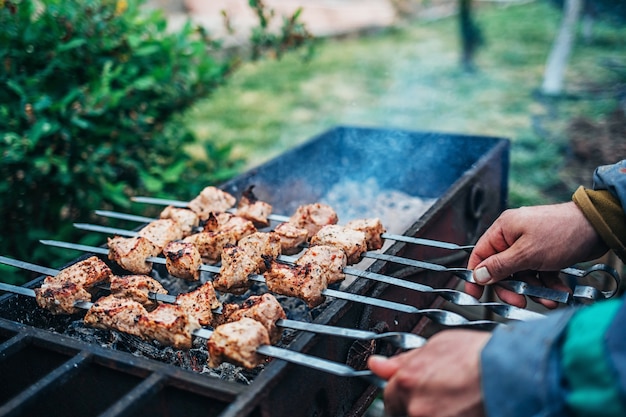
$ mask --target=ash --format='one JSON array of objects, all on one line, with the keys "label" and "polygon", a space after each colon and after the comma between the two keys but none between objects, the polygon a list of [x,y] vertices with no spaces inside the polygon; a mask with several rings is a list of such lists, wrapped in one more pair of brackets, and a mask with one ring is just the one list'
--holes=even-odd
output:
[{"label": "ash", "polygon": [[[154,341],[146,341],[136,337],[112,330],[99,329],[86,326],[83,322],[83,313],[71,315],[53,315],[49,311],[39,308],[33,298],[14,295],[8,301],[0,304],[0,317],[66,336],[99,347],[128,353],[134,356],[161,362],[190,371],[242,384],[250,384],[264,368],[264,364],[254,369],[250,370],[227,363],[222,363],[218,368],[210,368],[207,364],[209,355],[205,339],[196,337],[190,350],[178,350]],[[192,291],[211,278],[211,273],[202,272],[200,282],[191,282],[170,276],[163,266],[155,266],[151,275],[160,282],[171,295]],[[297,298],[275,295],[289,319],[311,322],[325,307],[326,303],[310,310],[303,301]],[[253,295],[258,295],[268,292],[267,287],[261,283],[254,283],[247,292],[241,295],[218,294],[221,303],[239,303]],[[299,332],[284,328],[282,340],[276,346],[286,347]],[[108,293],[104,291],[93,296],[93,301]]]},{"label": "ash", "polygon": [[388,189],[381,189],[376,178],[370,178],[363,181],[344,181],[332,187],[321,200],[335,209],[337,213],[341,223],[360,218],[378,217],[389,233],[398,234],[404,233],[407,229],[433,205],[436,199],[428,199],[411,196],[398,190]]}]

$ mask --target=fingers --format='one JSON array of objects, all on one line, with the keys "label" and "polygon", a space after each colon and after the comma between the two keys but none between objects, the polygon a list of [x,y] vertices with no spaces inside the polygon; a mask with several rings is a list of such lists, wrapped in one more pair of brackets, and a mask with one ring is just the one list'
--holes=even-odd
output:
[{"label": "fingers", "polygon": [[373,355],[368,358],[368,366],[371,371],[383,379],[388,380],[397,372],[400,366],[399,362],[387,357],[379,355]]}]

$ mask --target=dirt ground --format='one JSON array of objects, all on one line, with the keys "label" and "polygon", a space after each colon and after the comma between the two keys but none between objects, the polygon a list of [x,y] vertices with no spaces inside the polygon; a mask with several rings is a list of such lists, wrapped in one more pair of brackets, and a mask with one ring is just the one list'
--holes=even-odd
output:
[{"label": "dirt ground", "polygon": [[584,117],[579,117],[570,121],[567,131],[567,135],[570,139],[570,154],[562,171],[562,175],[565,181],[574,184],[580,184],[591,187],[592,175],[595,167],[616,162],[621,159],[626,157],[626,119],[625,106],[620,106],[604,120],[594,121]]}]

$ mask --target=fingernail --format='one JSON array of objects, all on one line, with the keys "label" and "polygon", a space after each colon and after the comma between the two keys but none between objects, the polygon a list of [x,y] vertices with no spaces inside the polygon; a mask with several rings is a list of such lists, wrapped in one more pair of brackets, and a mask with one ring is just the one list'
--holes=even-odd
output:
[{"label": "fingernail", "polygon": [[491,279],[491,276],[489,272],[486,267],[482,267],[475,270],[474,275],[476,282],[480,284],[484,284],[488,283]]},{"label": "fingernail", "polygon": [[367,359],[370,360],[377,361],[379,362],[388,360],[388,357],[382,355],[374,354]]}]

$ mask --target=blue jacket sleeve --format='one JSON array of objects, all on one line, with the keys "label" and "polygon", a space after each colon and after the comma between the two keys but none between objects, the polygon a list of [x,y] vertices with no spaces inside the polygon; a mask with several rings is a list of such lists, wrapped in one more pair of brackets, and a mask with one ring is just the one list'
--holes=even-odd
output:
[{"label": "blue jacket sleeve", "polygon": [[593,180],[593,190],[607,190],[615,197],[619,199],[623,208],[626,207],[626,159],[616,163],[617,164],[601,166],[595,170]]}]

